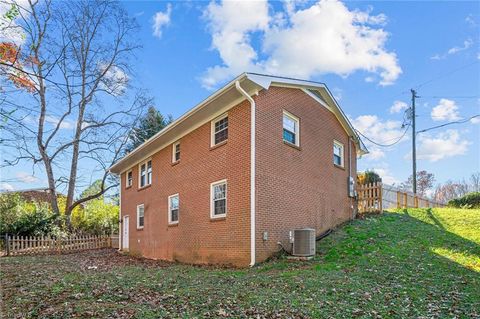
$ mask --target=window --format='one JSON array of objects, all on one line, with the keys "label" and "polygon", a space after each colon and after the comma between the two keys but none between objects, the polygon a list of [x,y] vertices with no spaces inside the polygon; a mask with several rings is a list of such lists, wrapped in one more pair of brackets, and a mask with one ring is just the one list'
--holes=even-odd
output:
[{"label": "window", "polygon": [[283,113],[283,140],[289,143],[294,145],[299,146],[299,119],[291,114],[285,111]]},{"label": "window", "polygon": [[223,180],[211,184],[211,218],[225,217],[227,212],[227,180]]},{"label": "window", "polygon": [[152,182],[152,162],[153,161],[149,160],[139,165],[141,166],[140,167],[139,172],[139,187],[141,188],[151,184]]},{"label": "window", "polygon": [[169,224],[174,224],[178,223],[179,219],[179,196],[180,195],[176,194],[168,197],[168,212],[169,210],[168,220]]},{"label": "window", "polygon": [[212,121],[211,128],[212,134],[211,146],[214,146],[227,140],[228,138],[228,114],[225,114]]},{"label": "window", "polygon": [[180,159],[180,142],[177,142],[173,144],[172,158],[172,162],[174,163],[179,161]]},{"label": "window", "polygon": [[334,140],[333,149],[333,161],[335,165],[343,167],[344,165],[344,147],[342,143],[335,141]]},{"label": "window", "polygon": [[127,172],[126,177],[126,187],[131,187],[133,183],[133,175],[132,170],[131,170]]},{"label": "window", "polygon": [[142,204],[137,206],[137,229],[143,229],[144,227],[144,205]]}]

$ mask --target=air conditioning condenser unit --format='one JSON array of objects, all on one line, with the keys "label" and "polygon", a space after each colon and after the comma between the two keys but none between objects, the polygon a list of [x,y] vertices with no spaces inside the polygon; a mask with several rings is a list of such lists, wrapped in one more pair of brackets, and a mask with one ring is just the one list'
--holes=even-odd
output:
[{"label": "air conditioning condenser unit", "polygon": [[302,229],[297,229],[293,231],[293,250],[292,254],[295,256],[299,256],[306,257],[315,255],[316,250],[315,245],[316,247],[315,229],[309,228]]}]

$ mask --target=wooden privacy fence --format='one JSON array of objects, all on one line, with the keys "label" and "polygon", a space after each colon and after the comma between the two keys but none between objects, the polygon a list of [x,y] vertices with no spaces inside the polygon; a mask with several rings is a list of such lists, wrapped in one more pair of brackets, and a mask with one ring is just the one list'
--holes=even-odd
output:
[{"label": "wooden privacy fence", "polygon": [[414,193],[402,191],[392,186],[377,182],[363,185],[357,184],[358,213],[375,212],[380,212],[384,209],[395,208],[412,208],[435,207],[445,207],[444,203],[437,202],[429,199],[414,195]]},{"label": "wooden privacy fence", "polygon": [[107,248],[112,247],[113,236],[71,236],[64,238],[41,237],[19,236],[10,236],[6,235],[4,244],[5,246],[5,254],[10,256],[21,255],[45,253],[56,253],[69,252],[92,249]]}]

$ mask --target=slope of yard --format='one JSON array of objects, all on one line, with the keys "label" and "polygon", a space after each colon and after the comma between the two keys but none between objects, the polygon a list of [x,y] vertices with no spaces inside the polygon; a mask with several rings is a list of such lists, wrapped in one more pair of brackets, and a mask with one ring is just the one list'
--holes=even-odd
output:
[{"label": "slope of yard", "polygon": [[388,213],[349,223],[318,243],[317,257],[311,262],[290,262],[283,258],[265,263],[252,269],[225,269],[209,267],[197,267],[145,260],[122,256],[111,250],[102,250],[61,256],[9,257],[0,259],[2,297],[1,311],[4,318],[42,317],[55,318],[89,317],[136,318],[179,317],[226,317],[295,318],[324,317],[347,318],[357,317],[436,318],[445,317],[480,318],[480,210],[460,210],[446,209],[418,210],[405,212]]}]

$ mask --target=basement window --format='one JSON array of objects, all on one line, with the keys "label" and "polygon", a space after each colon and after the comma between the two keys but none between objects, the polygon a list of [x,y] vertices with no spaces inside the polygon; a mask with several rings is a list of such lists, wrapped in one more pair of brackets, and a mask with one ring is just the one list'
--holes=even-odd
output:
[{"label": "basement window", "polygon": [[175,194],[168,197],[168,212],[169,210],[168,219],[169,224],[174,224],[178,223],[179,219],[179,194]]},{"label": "basement window", "polygon": [[137,229],[143,229],[144,227],[144,205],[142,204],[137,206]]},{"label": "basement window", "polygon": [[344,166],[344,145],[341,143],[337,141],[334,141],[333,146],[333,161],[335,165],[342,167]]},{"label": "basement window", "polygon": [[299,137],[300,133],[299,128],[299,119],[293,115],[285,111],[283,113],[283,140],[288,143],[298,146],[300,146],[299,141]]},{"label": "basement window", "polygon": [[211,218],[225,217],[227,213],[227,180],[220,180],[222,181],[215,182],[211,184]]},{"label": "basement window", "polygon": [[214,146],[219,144],[227,140],[228,138],[228,115],[227,113],[217,118],[211,122],[211,146]]}]

